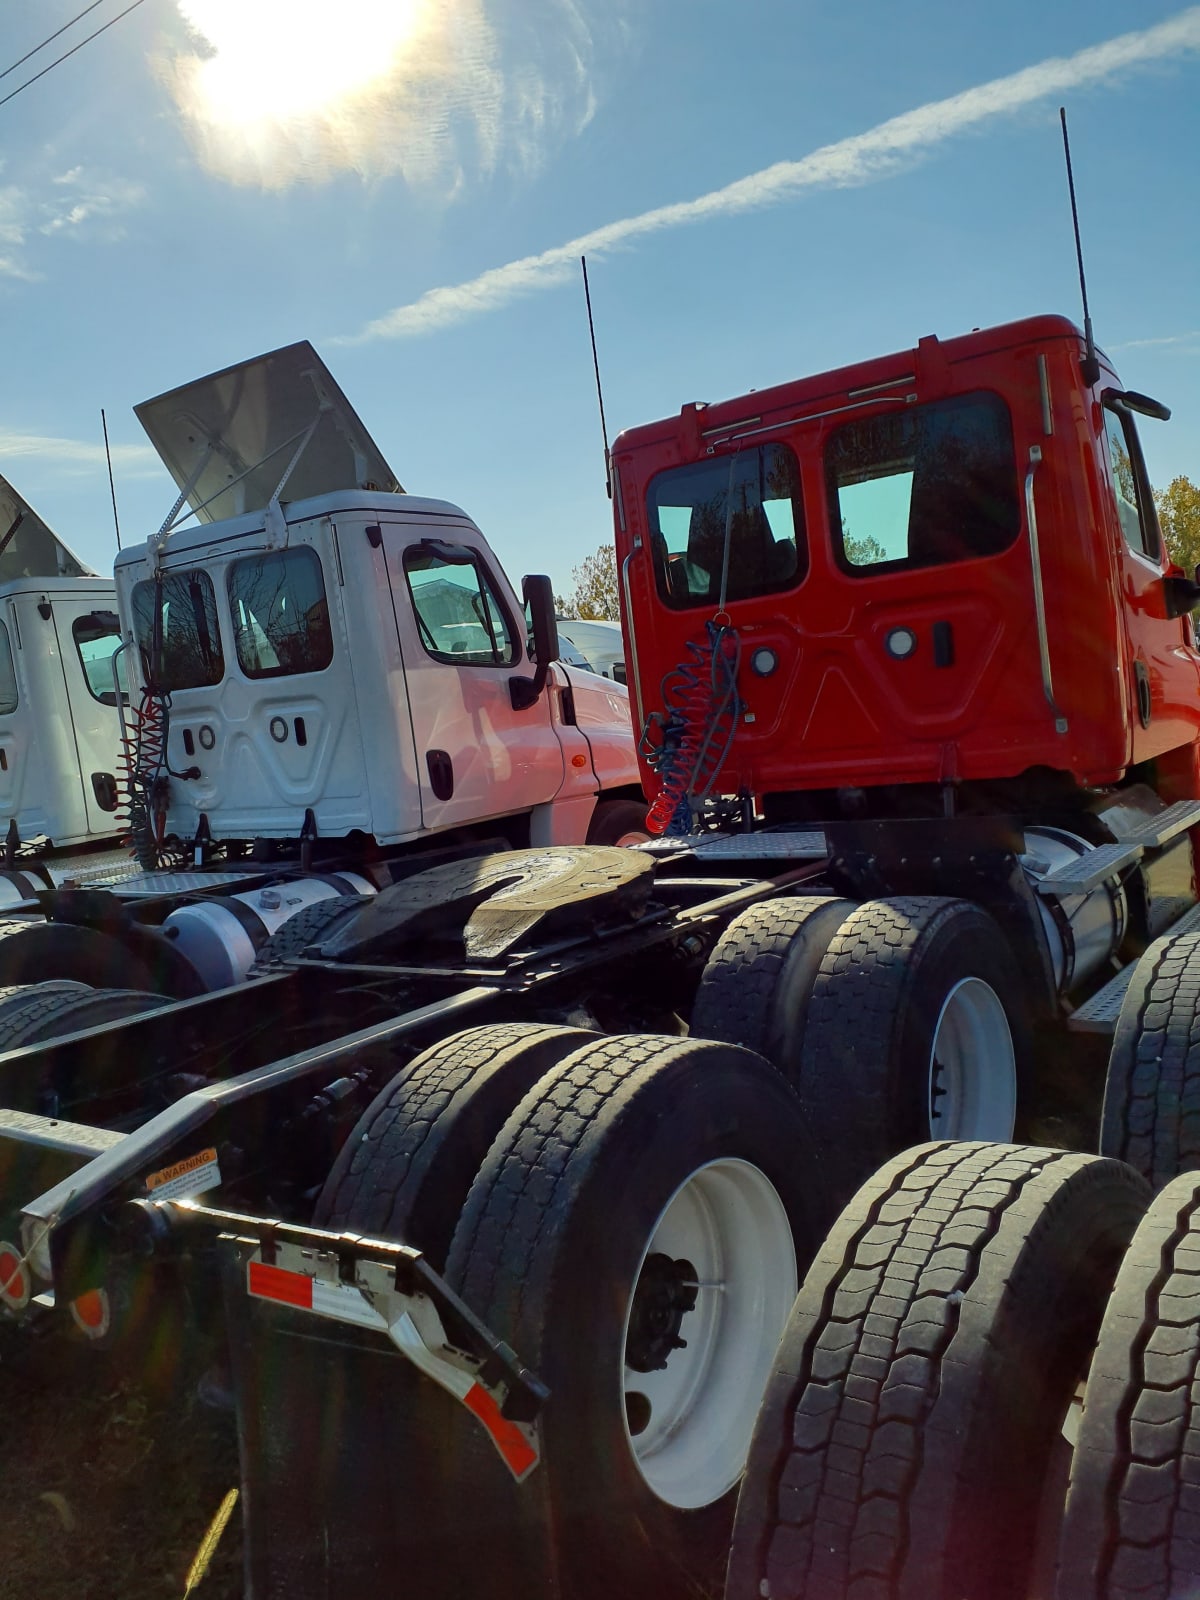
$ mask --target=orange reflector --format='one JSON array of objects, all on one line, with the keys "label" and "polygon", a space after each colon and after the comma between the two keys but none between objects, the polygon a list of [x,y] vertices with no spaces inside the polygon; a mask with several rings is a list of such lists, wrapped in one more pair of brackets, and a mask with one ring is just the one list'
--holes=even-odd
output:
[{"label": "orange reflector", "polygon": [[587,757],[581,754],[576,754],[571,757],[571,762],[572,766],[579,769],[584,769],[587,765]]},{"label": "orange reflector", "polygon": [[475,1383],[463,1398],[463,1403],[483,1424],[509,1468],[519,1480],[537,1463],[537,1454],[516,1424],[504,1418],[496,1401],[480,1384]]},{"label": "orange reflector", "polygon": [[30,1297],[30,1281],[15,1247],[5,1242],[0,1242],[0,1300],[17,1309],[22,1309]]},{"label": "orange reflector", "polygon": [[76,1298],[70,1305],[71,1314],[76,1324],[90,1339],[101,1339],[108,1331],[111,1322],[109,1297],[104,1289],[93,1289]]},{"label": "orange reflector", "polygon": [[289,1271],[257,1261],[251,1261],[248,1265],[248,1292],[254,1296],[273,1300],[305,1309],[313,1309],[313,1280],[306,1275]]}]

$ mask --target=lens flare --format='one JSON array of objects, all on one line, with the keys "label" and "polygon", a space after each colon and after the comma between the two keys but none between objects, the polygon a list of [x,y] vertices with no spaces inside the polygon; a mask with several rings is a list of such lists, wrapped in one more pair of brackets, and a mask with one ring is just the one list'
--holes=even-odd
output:
[{"label": "lens flare", "polygon": [[197,110],[212,122],[236,131],[278,119],[311,116],[390,77],[429,21],[430,0],[340,0],[334,5],[318,0],[179,0],[179,11],[191,28],[207,42],[213,53],[192,63],[189,72]]},{"label": "lens flare", "polygon": [[322,181],[344,170],[372,179],[398,173],[413,182],[431,182],[449,172],[452,185],[467,158],[485,171],[495,164],[504,91],[497,63],[497,42],[485,14],[486,0],[283,0],[175,0],[191,37],[160,67],[183,115],[185,128],[205,168],[230,182],[273,188]]}]

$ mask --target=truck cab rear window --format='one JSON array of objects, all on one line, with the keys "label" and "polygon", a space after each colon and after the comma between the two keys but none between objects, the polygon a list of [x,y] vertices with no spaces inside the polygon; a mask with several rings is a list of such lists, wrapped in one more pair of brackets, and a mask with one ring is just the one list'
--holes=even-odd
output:
[{"label": "truck cab rear window", "polygon": [[837,429],[826,444],[825,461],[834,553],[840,567],[853,576],[951,563],[998,554],[1013,544],[1021,527],[1010,414],[1004,401],[995,394],[975,393],[856,420]]},{"label": "truck cab rear window", "polygon": [[474,556],[464,551],[460,558],[415,546],[404,552],[404,570],[423,647],[435,659],[456,665],[511,666],[519,659],[514,630],[486,572]]},{"label": "truck cab rear window", "polygon": [[259,554],[233,563],[229,576],[229,595],[238,663],[249,678],[279,677],[325,670],[333,660],[333,644],[326,591],[319,556],[310,547],[300,546],[283,551]]},{"label": "truck cab rear window", "polygon": [[768,444],[661,472],[650,481],[647,502],[656,585],[660,599],[674,609],[719,605],[724,600],[737,601],[790,589],[804,577],[808,564],[798,462],[791,450],[782,444]]},{"label": "truck cab rear window", "polygon": [[[134,628],[146,675],[167,692],[217,684],[224,678],[224,661],[212,581],[202,569],[165,574],[161,581],[149,580],[136,584],[132,593]],[[161,656],[156,666],[153,662],[156,595],[161,592]]]},{"label": "truck cab rear window", "polygon": [[[121,642],[119,618],[113,612],[97,612],[76,618],[72,624],[72,634],[87,686],[92,696],[106,705],[116,706],[117,698],[113,674],[112,659]],[[122,698],[127,698],[125,659],[123,655],[116,664]]]}]

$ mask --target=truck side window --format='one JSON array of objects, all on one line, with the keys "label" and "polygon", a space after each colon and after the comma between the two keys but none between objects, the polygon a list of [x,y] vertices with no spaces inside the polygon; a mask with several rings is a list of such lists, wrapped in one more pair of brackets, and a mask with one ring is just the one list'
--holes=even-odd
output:
[{"label": "truck side window", "polygon": [[1014,544],[1021,526],[1011,422],[1007,404],[996,394],[974,393],[858,419],[835,429],[826,445],[825,462],[834,555],[842,570],[853,576],[951,563],[999,554]]},{"label": "truck side window", "polygon": [[422,644],[432,658],[457,665],[512,666],[518,659],[515,631],[482,564],[475,559],[446,557],[416,546],[404,551],[404,570]]},{"label": "truck side window", "polygon": [[[157,686],[168,691],[215,685],[224,678],[224,661],[212,581],[201,568],[164,575],[161,581],[161,660],[158,664]],[[135,633],[147,679],[151,678],[156,596],[160,586],[154,579],[136,583],[132,595]]]},{"label": "truck side window", "polygon": [[[88,689],[94,698],[108,706],[116,706],[112,666],[112,658],[121,641],[119,624],[115,617],[107,618],[101,614],[78,617],[72,622],[72,633]],[[117,663],[122,698],[127,699],[128,693],[124,655]]]},{"label": "truck side window", "polygon": [[17,682],[8,629],[4,623],[0,622],[0,715],[9,715],[17,709],[19,698]]},{"label": "truck side window", "polygon": [[264,553],[232,563],[228,583],[237,657],[242,671],[250,678],[277,677],[325,670],[334,657],[326,591],[319,556],[311,547],[299,546],[279,552]]},{"label": "truck side window", "polygon": [[1110,479],[1114,491],[1121,530],[1128,548],[1157,562],[1161,557],[1156,517],[1147,514],[1144,503],[1146,493],[1139,446],[1131,419],[1106,405],[1104,415]]},{"label": "truck side window", "polygon": [[807,572],[808,557],[798,461],[789,447],[776,443],[741,450],[656,474],[648,487],[647,504],[656,584],[660,598],[672,609],[720,605],[722,593],[730,602],[780,592],[798,584]]}]

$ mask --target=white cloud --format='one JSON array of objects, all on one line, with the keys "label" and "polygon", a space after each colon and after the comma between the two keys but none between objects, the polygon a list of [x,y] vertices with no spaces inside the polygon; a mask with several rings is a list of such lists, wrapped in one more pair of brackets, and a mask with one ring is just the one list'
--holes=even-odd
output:
[{"label": "white cloud", "polygon": [[85,174],[81,167],[52,180],[67,191],[61,204],[42,203],[40,210],[45,219],[39,225],[39,231],[46,235],[78,230],[87,222],[99,224],[103,236],[110,241],[123,236],[123,229],[117,221],[121,215],[142,205],[146,198],[146,190],[142,185],[118,178],[100,178]]},{"label": "white cloud", "polygon": [[45,178],[22,185],[11,184],[0,188],[0,277],[30,282],[40,281],[44,275],[29,258],[29,247],[38,234],[46,236],[64,235],[94,241],[110,242],[123,237],[122,216],[143,204],[147,193],[141,185],[107,175],[87,173],[81,166],[49,179],[51,189],[39,198]]},{"label": "white cloud", "polygon": [[782,161],[693,200],[669,205],[608,224],[548,250],[496,267],[465,283],[439,287],[369,323],[360,333],[333,342],[351,343],[424,334],[498,308],[518,298],[564,281],[576,272],[580,254],[601,254],[663,230],[786,203],[806,191],[866,183],[909,167],[920,154],[992,118],[1009,115],[1049,97],[1101,83],[1140,66],[1200,50],[1200,6],[1193,6],[1166,22],[1082,50],[1067,58],[1053,58],[897,116],[863,133],[822,147],[798,161]]},{"label": "white cloud", "polygon": [[[30,461],[54,467],[59,472],[72,475],[82,475],[105,467],[106,456],[103,441],[93,442],[25,433],[0,427],[0,469],[6,472],[6,464],[11,459]],[[128,477],[151,477],[160,475],[162,470],[158,455],[151,446],[113,444],[112,449],[113,466]]]},{"label": "white cloud", "polygon": [[1191,345],[1200,340],[1200,329],[1162,336],[1125,341],[1110,348],[1115,349],[1128,349],[1185,345]]},{"label": "white cloud", "polygon": [[[436,184],[453,194],[467,173],[490,173],[505,161],[526,169],[536,165],[550,143],[583,127],[594,111],[593,35],[576,0],[524,0],[522,7],[502,7],[494,0],[298,0],[175,0],[192,41],[160,64],[200,161],[210,172],[231,182],[273,188],[320,181],[347,170],[370,180],[397,174],[412,184]],[[628,0],[606,0],[619,11]]]}]

